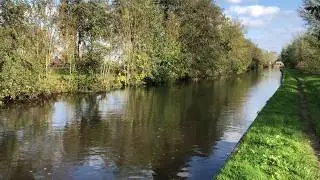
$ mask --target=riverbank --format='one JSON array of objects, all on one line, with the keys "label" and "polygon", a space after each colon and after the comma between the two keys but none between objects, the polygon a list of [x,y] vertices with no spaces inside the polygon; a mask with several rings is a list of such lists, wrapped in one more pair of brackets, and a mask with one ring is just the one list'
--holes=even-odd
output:
[{"label": "riverbank", "polygon": [[67,94],[90,93],[107,92],[113,90],[123,88],[123,85],[119,79],[113,76],[86,75],[72,74],[74,75],[55,73],[49,73],[46,78],[35,82],[31,85],[23,85],[15,83],[11,83],[8,87],[2,87],[0,94],[0,106],[3,106],[7,104],[16,103],[33,102],[44,101],[61,94]]},{"label": "riverbank", "polygon": [[56,96],[66,94],[96,93],[107,92],[123,88],[130,86],[140,86],[144,87],[155,86],[162,86],[165,84],[180,84],[188,82],[197,82],[203,80],[212,80],[224,78],[229,78],[243,74],[247,73],[250,71],[258,71],[256,70],[248,70],[240,74],[229,74],[212,76],[208,77],[198,78],[187,77],[175,80],[176,81],[167,81],[159,83],[154,82],[146,80],[140,84],[134,85],[126,83],[126,79],[122,76],[111,75],[102,76],[98,74],[91,74],[87,75],[74,73],[70,75],[68,72],[49,72],[44,79],[37,80],[30,84],[24,84],[15,82],[6,84],[0,88],[0,107],[9,104],[19,103],[40,102],[48,100]]},{"label": "riverbank", "polygon": [[[314,150],[308,136],[304,131],[304,124],[301,120],[298,80],[302,79],[306,94],[307,106],[312,108],[309,112],[311,117],[319,117],[317,110],[320,106],[315,102],[320,102],[314,98],[319,98],[319,89],[315,89],[315,87],[319,88],[320,84],[320,76],[308,76],[292,71],[285,71],[283,83],[279,89],[269,101],[257,118],[232,155],[229,160],[216,178],[220,180],[227,179],[320,179],[320,166]],[[314,120],[315,127],[319,127],[320,123]],[[298,75],[298,79],[294,78]]]}]

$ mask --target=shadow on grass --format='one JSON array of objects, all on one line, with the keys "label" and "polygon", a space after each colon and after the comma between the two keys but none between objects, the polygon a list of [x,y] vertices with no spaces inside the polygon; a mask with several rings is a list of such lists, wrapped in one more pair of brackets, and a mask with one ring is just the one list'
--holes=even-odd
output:
[{"label": "shadow on grass", "polygon": [[320,89],[320,75],[309,74],[297,72],[295,71],[294,73],[301,81],[304,88],[304,94],[307,101],[307,107],[308,115],[310,119],[310,123],[312,124],[312,127],[319,139],[320,139]]}]

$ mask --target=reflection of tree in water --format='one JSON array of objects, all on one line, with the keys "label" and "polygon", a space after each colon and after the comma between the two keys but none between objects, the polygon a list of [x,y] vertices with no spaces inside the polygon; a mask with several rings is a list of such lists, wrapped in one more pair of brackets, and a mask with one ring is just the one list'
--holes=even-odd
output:
[{"label": "reflection of tree in water", "polygon": [[173,93],[165,93],[160,95],[159,99],[163,98],[165,102],[164,111],[164,119],[174,120],[178,121],[176,129],[179,129],[178,142],[172,142],[169,140],[172,139],[172,135],[167,137],[159,146],[160,153],[164,153],[156,168],[157,177],[166,179],[171,178],[177,173],[176,171],[186,166],[185,162],[189,160],[193,156],[209,156],[212,151],[212,148],[221,136],[226,125],[222,126],[218,126],[217,124],[223,110],[229,103],[239,99],[247,93],[249,87],[256,83],[257,79],[248,80],[248,77],[244,77],[237,79],[231,79],[200,83],[178,89]]},{"label": "reflection of tree in water", "polygon": [[[223,113],[231,106],[234,110],[241,109],[242,103],[234,103],[246,96],[249,88],[255,85],[259,80],[259,75],[246,75],[242,77],[222,80],[202,82],[194,84],[176,86],[169,88],[163,87],[144,89],[130,89],[105,94],[73,96],[60,99],[68,115],[65,127],[59,130],[52,128],[52,114],[58,109],[53,109],[54,103],[49,103],[42,107],[24,108],[23,111],[19,108],[1,112],[0,116],[7,118],[1,121],[4,130],[14,132],[12,136],[0,136],[0,151],[1,155],[0,166],[1,171],[6,171],[9,177],[15,174],[30,174],[28,170],[33,169],[33,174],[44,175],[43,169],[47,168],[46,172],[54,172],[55,177],[65,177],[70,175],[70,168],[97,165],[107,169],[118,177],[127,177],[131,171],[152,170],[156,173],[155,178],[169,179],[175,176],[181,168],[186,167],[193,156],[206,157],[212,153],[212,148],[222,135],[229,122]],[[21,136],[19,129],[23,132]]]},{"label": "reflection of tree in water", "polygon": [[[75,117],[73,117],[73,121],[69,122],[67,126],[64,130],[63,139],[65,154],[65,159],[69,159],[76,158],[75,160],[83,158],[78,156],[86,155],[80,152],[89,151],[91,147],[104,147],[103,139],[108,137],[107,124],[101,120],[98,107],[99,103],[97,97],[93,96],[85,95],[80,98],[76,98],[67,102],[74,104]],[[73,154],[78,155],[73,157]]]},{"label": "reflection of tree in water", "polygon": [[2,117],[0,121],[2,131],[0,141],[0,173],[3,177],[3,179],[20,179],[24,177],[24,179],[32,178],[30,171],[33,169],[40,169],[44,165],[50,165],[50,156],[47,155],[49,149],[45,147],[52,143],[48,140],[47,144],[42,143],[44,139],[51,140],[48,134],[49,124],[48,118],[52,112],[52,103],[49,103],[42,106],[35,106],[29,107],[22,105],[15,107],[10,107],[0,112],[0,117]]}]

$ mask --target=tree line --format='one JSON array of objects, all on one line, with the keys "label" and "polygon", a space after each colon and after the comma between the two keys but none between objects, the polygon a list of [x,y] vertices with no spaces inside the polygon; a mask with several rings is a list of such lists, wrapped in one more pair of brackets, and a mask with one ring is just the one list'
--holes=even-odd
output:
[{"label": "tree line", "polygon": [[[275,58],[274,53],[265,51],[244,36],[244,27],[238,22],[231,20],[223,14],[222,9],[210,0],[2,0],[0,4],[0,99],[15,99],[21,97],[31,97],[49,93],[83,91],[99,91],[121,86],[137,86],[152,83],[157,84],[192,78],[205,78],[244,72],[252,68],[267,66],[270,60]],[[64,68],[57,70],[51,66],[56,58]]]},{"label": "tree line", "polygon": [[299,10],[300,15],[305,21],[307,25],[307,31],[301,34],[296,38],[282,50],[281,54],[281,58],[285,63],[288,66],[292,68],[296,68],[303,71],[311,73],[320,73],[320,13],[320,0],[304,0],[302,5]]}]

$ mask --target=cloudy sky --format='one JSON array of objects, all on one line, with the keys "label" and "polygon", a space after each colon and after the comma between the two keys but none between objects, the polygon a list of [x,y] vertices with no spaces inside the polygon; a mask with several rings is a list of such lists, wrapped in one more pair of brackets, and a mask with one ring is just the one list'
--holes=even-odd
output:
[{"label": "cloudy sky", "polygon": [[298,15],[297,10],[302,3],[302,0],[216,0],[216,2],[219,6],[223,8],[225,13],[235,19],[239,20],[246,26],[247,32],[247,37],[251,39],[256,43],[262,48],[269,50],[280,52],[283,46],[284,46],[305,29],[305,24],[302,19]]}]

